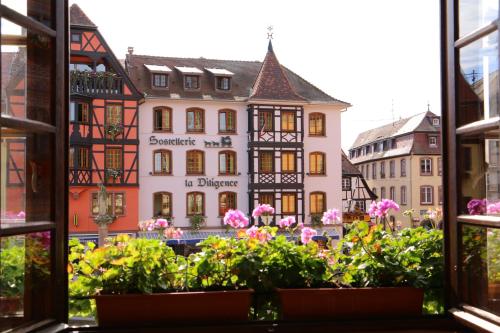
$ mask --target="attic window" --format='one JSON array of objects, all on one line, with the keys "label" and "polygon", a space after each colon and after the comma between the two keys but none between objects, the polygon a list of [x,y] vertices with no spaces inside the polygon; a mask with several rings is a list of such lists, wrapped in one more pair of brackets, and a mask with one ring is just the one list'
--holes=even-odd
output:
[{"label": "attic window", "polygon": [[433,126],[440,126],[440,119],[438,118],[433,118],[432,121]]},{"label": "attic window", "polygon": [[216,77],[216,88],[219,90],[229,91],[231,88],[231,78],[229,77]]},{"label": "attic window", "polygon": [[154,73],[152,76],[153,87],[162,88],[167,88],[168,86],[168,76],[167,74],[163,74]]},{"label": "attic window", "polygon": [[199,89],[199,76],[195,75],[185,75],[184,78],[184,88],[194,90]]},{"label": "attic window", "polygon": [[154,88],[168,88],[168,81],[169,77],[168,72],[169,74],[172,70],[167,66],[163,65],[153,65],[145,64],[144,66],[150,71],[151,75],[151,83]]}]

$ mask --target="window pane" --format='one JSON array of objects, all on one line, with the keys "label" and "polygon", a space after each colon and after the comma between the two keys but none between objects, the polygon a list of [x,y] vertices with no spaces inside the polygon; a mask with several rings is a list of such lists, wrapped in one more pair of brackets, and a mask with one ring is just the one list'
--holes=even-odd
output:
[{"label": "window pane", "polygon": [[53,315],[53,309],[48,305],[51,298],[52,286],[51,281],[50,232],[40,232],[17,236],[0,238],[0,319],[0,332],[10,328],[35,319],[48,317]]},{"label": "window pane", "polygon": [[[5,19],[1,19],[2,37],[1,55],[2,69],[1,114],[22,118],[27,118],[51,124],[55,123],[52,116],[53,103],[51,78],[53,71],[53,50],[52,39],[32,32]],[[27,46],[27,41],[37,41],[31,42]],[[36,64],[36,66],[31,65],[27,64]]]},{"label": "window pane", "polygon": [[498,32],[495,32],[467,46],[460,49],[460,70],[457,74],[458,94],[458,99],[457,122],[459,126],[476,121],[493,117],[498,115],[498,53]]},{"label": "window pane", "polygon": [[458,10],[459,12],[459,33],[460,37],[465,35],[489,23],[498,17],[498,0],[459,0]]},{"label": "window pane", "polygon": [[460,287],[463,302],[486,310],[494,313],[500,316],[500,229],[464,225],[462,228],[461,246],[462,250],[460,277]]}]

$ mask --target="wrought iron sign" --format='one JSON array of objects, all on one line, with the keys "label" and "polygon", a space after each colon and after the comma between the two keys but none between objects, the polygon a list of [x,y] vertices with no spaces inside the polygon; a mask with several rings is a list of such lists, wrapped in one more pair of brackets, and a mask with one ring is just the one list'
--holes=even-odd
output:
[{"label": "wrought iron sign", "polygon": [[225,148],[232,147],[232,141],[230,136],[225,136],[221,137],[219,142],[215,141],[208,141],[204,140],[204,144],[206,148]]}]

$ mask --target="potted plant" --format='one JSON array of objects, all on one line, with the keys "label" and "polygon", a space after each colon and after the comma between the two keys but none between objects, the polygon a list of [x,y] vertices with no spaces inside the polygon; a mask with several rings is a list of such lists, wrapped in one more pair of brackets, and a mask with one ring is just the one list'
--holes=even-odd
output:
[{"label": "potted plant", "polygon": [[[237,290],[244,287],[234,275],[230,258],[233,252],[232,248],[237,246],[229,240],[211,238],[200,244],[202,251],[187,258],[175,255],[174,250],[163,241],[155,239],[133,239],[125,235],[120,235],[103,247],[95,248],[90,242],[86,251],[81,245],[73,244],[70,254],[71,265],[70,284],[70,295],[75,296],[85,296],[94,298],[98,322],[100,326],[123,326],[151,324],[152,325],[175,321],[198,320],[205,321],[228,320],[244,320],[248,318],[251,295],[251,290]],[[92,310],[92,303],[88,300],[86,311]],[[164,234],[170,229],[166,227]]]},{"label": "potted plant", "polygon": [[191,227],[194,231],[198,231],[201,229],[205,222],[205,217],[201,215],[192,215],[189,220]]},{"label": "potted plant", "polygon": [[106,134],[108,134],[113,142],[119,134],[123,133],[123,125],[116,123],[118,124],[110,124],[106,125],[105,130]]},{"label": "potted plant", "polygon": [[255,220],[255,224],[259,226],[259,216],[264,225],[270,225],[272,217],[275,211],[273,207],[271,205],[267,204],[258,204],[256,208],[252,211],[252,216]]},{"label": "potted plant", "polygon": [[0,314],[10,315],[22,310],[23,303],[25,266],[25,249],[24,244],[17,244],[15,238],[7,238],[2,241],[2,247],[0,253]]}]

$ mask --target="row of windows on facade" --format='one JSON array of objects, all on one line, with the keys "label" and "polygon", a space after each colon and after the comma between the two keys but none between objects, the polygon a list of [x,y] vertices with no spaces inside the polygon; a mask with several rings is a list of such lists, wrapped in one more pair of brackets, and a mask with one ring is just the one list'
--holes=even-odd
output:
[{"label": "row of windows on facade", "polygon": [[[389,139],[386,140],[370,144],[350,151],[350,158],[354,158],[367,155],[374,153],[380,152],[387,151],[391,149],[396,149],[397,147],[396,139]],[[438,135],[428,135],[427,137],[428,143],[429,148],[437,148],[438,144]]]},{"label": "row of windows on facade", "polygon": [[[163,149],[153,151],[153,174],[162,175],[171,175],[173,156],[172,151]],[[205,152],[201,150],[188,150],[186,153],[186,174],[191,175],[200,175],[205,173]],[[70,167],[77,169],[90,169],[90,147],[76,146],[70,147],[69,159]],[[225,150],[218,153],[219,157],[218,160],[219,174],[224,175],[237,175],[237,152]],[[326,154],[322,152],[313,152],[309,154],[309,175],[326,175]],[[105,148],[105,168],[110,169],[122,169],[122,147]],[[271,173],[275,172],[275,151],[259,151],[259,173]],[[281,172],[286,173],[292,173],[297,172],[297,159],[296,152],[280,151]]]},{"label": "row of windows on facade", "polygon": [[[157,192],[153,194],[153,217],[173,217],[173,194],[169,192]],[[205,215],[205,193],[201,192],[190,192],[186,194],[186,216],[199,215]],[[121,216],[125,215],[125,194],[117,192],[110,192],[108,196],[108,212],[115,216]],[[237,193],[233,192],[221,192],[218,196],[218,214],[221,218],[230,209],[237,209]],[[323,192],[310,192],[309,210],[310,214],[322,214],[326,209],[326,194]],[[297,197],[296,193],[281,193],[281,215],[293,215],[297,213]],[[259,203],[266,203],[275,207],[275,198],[274,193],[261,193],[259,196]],[[92,193],[92,215],[99,215],[99,208],[98,193]]]},{"label": "row of windows on facade", "polygon": [[[370,173],[372,178],[373,179],[377,179],[377,162],[372,162],[374,163],[364,165],[360,165],[358,168],[361,173],[365,179],[370,179]],[[433,176],[433,159],[429,157],[420,159],[420,176]],[[389,178],[396,178],[396,161],[392,159],[389,163]],[[380,161],[379,166],[379,174],[381,179],[386,178],[386,161]],[[406,159],[400,159],[400,177],[407,177],[406,164]],[[442,172],[442,159],[438,158],[437,162],[438,176],[441,176]]]},{"label": "row of windows on facade", "polygon": [[[189,74],[185,74],[183,77],[183,86],[185,90],[201,90],[201,77],[198,75]],[[162,73],[152,73],[152,79],[151,81],[153,88],[169,89],[169,75]],[[214,81],[214,85],[216,90],[225,91],[227,92],[231,90],[231,77],[223,76],[215,76]]]},{"label": "row of windows on facade", "polygon": [[[382,199],[388,198],[389,199],[399,203],[401,205],[408,205],[407,196],[407,186],[401,186],[399,200],[398,199],[395,186],[391,186],[389,189],[389,196],[387,198],[386,187],[380,187],[380,193],[379,198]],[[430,185],[424,185],[420,187],[420,205],[435,205],[434,198],[434,186]],[[443,204],[443,190],[441,185],[440,185],[437,192],[438,196],[438,204],[441,205]],[[372,192],[377,195],[377,187],[372,188]]]},{"label": "row of windows on facade", "polygon": [[[153,109],[153,131],[172,132],[172,120],[173,110],[168,107],[157,107]],[[200,108],[188,108],[186,111],[186,132],[205,132],[205,111]],[[236,111],[229,109],[223,109],[218,111],[218,129],[220,133],[236,133]],[[82,102],[72,102],[70,108],[70,121],[86,124],[90,123],[90,108],[88,103]],[[123,125],[123,109],[121,104],[108,104],[105,109],[105,125]],[[309,116],[309,135],[318,136],[325,136],[325,115],[321,113],[311,113]],[[281,131],[292,132],[297,130],[296,113],[291,111],[282,111],[280,117]],[[259,111],[259,131],[274,131],[275,124],[273,111]]]}]

